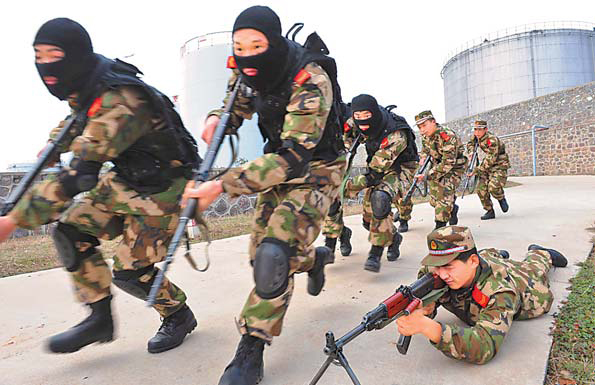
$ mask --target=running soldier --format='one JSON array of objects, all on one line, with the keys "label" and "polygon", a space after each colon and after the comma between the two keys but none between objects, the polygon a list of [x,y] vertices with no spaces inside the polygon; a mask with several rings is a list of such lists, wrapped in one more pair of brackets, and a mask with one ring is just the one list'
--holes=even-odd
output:
[{"label": "running soldier", "polygon": [[[422,135],[422,157],[420,164],[425,161],[426,156],[431,156],[432,164],[427,176],[429,188],[430,204],[435,208],[435,228],[445,227],[447,222],[451,225],[458,224],[458,205],[455,204],[457,188],[465,169],[467,159],[464,155],[464,148],[459,137],[450,129],[437,123],[431,111],[427,110],[422,112],[415,117],[416,123]],[[425,178],[424,174],[416,177],[421,181]]]},{"label": "running soldier", "polygon": [[[231,88],[240,78],[254,90],[251,98],[244,89],[236,100],[231,117],[233,127],[239,127],[244,119],[250,119],[254,112],[258,112],[259,126],[266,142],[264,155],[223,176],[221,180],[203,183],[196,189],[189,187],[185,196],[199,198],[199,209],[204,209],[224,191],[233,198],[243,194],[259,193],[252,231],[249,252],[254,274],[255,287],[249,295],[237,323],[242,336],[234,358],[225,370],[218,384],[257,384],[263,377],[263,349],[281,332],[283,320],[293,292],[295,273],[308,272],[308,294],[315,296],[321,292],[325,281],[324,264],[330,256],[330,250],[323,246],[314,248],[313,243],[319,234],[324,218],[337,195],[346,165],[339,122],[340,108],[340,90],[336,82],[336,68],[333,60],[318,49],[313,51],[310,44],[321,48],[321,42],[317,35],[310,35],[304,47],[283,37],[279,16],[268,7],[254,6],[245,10],[236,18],[233,29],[233,59],[229,63],[234,69],[229,84]],[[214,110],[207,119],[203,135],[205,141],[209,144],[222,110]]]},{"label": "running soldier", "polygon": [[504,143],[495,135],[488,131],[487,121],[479,120],[474,123],[474,135],[467,144],[467,151],[471,158],[476,142],[479,148],[485,153],[485,157],[479,166],[477,166],[469,176],[476,175],[478,179],[477,192],[483,207],[486,213],[481,216],[482,221],[495,218],[495,214],[491,198],[492,195],[498,202],[501,209],[504,213],[508,211],[509,207],[504,194],[504,189],[507,179],[507,174],[510,164]]},{"label": "running soldier", "polygon": [[[60,152],[72,151],[75,156],[68,167],[32,188],[7,216],[0,218],[0,240],[5,239],[17,226],[31,230],[43,224],[58,221],[52,237],[65,269],[70,273],[77,299],[91,308],[91,315],[73,328],[49,338],[49,351],[63,353],[74,352],[94,342],[107,342],[113,339],[114,328],[111,310],[111,283],[144,301],[159,270],[154,265],[163,259],[178,221],[180,199],[187,181],[192,178],[192,169],[200,163],[195,142],[186,130],[168,98],[138,78],[139,71],[136,67],[118,60],[114,61],[94,53],[89,35],[81,25],[69,19],[59,18],[46,22],[39,30],[34,40],[35,60],[38,72],[50,93],[61,100],[67,100],[74,114],[86,114],[87,120],[83,127],[74,127],[65,143],[61,143]],[[198,324],[186,301],[186,294],[168,279],[164,279],[154,308],[164,320],[157,333],[148,343],[148,352],[157,353],[177,347]],[[99,249],[99,239],[109,240],[124,235],[113,257],[112,274]],[[109,160],[116,166],[99,176],[100,168]],[[63,123],[49,135],[53,141]],[[81,199],[72,199],[81,192],[87,192]]]}]

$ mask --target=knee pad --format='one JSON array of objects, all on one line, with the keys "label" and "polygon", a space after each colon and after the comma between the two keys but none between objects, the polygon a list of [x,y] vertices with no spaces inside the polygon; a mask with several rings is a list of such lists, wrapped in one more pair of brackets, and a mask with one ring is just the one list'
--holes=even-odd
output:
[{"label": "knee pad", "polygon": [[331,205],[329,209],[328,216],[332,217],[336,215],[339,211],[341,207],[341,203],[340,199],[336,199]]},{"label": "knee pad", "polygon": [[391,199],[390,195],[386,192],[381,190],[375,190],[371,193],[370,200],[370,204],[371,202],[373,216],[377,219],[383,219],[387,217],[391,212]]},{"label": "knee pad", "polygon": [[[157,272],[153,264],[138,270],[122,270],[114,271],[112,283],[125,292],[133,296],[142,300],[145,300],[149,293]],[[150,278],[144,282],[140,280],[141,277],[148,274],[152,274]]]},{"label": "knee pad", "polygon": [[291,255],[291,249],[288,244],[277,240],[271,241],[266,239],[256,248],[253,272],[256,292],[262,299],[271,299],[279,296],[286,290],[288,285],[289,263],[289,258]]},{"label": "knee pad", "polygon": [[[100,244],[98,239],[91,235],[80,232],[75,226],[59,222],[52,234],[52,236],[58,255],[67,271],[73,272],[79,269],[82,260],[90,257],[97,252],[96,247]],[[83,252],[79,249],[85,244],[91,244]]]}]

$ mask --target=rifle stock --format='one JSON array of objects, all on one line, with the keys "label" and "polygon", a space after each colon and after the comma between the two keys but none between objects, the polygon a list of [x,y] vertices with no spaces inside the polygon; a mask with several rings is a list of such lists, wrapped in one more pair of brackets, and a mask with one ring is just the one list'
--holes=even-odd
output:
[{"label": "rifle stock", "polygon": [[66,138],[73,127],[80,126],[81,122],[84,121],[86,114],[86,108],[84,110],[73,115],[68,119],[66,121],[63,127],[54,140],[50,141],[38,157],[34,166],[22,179],[14,191],[4,203],[0,212],[1,216],[7,215],[16,205],[27,191],[37,177],[46,166],[49,160],[55,156],[58,148]]},{"label": "rifle stock", "polygon": [[417,176],[424,174],[431,161],[431,156],[427,155],[423,164],[419,167],[417,171],[413,177],[413,179],[412,183],[403,200],[404,204],[408,203],[411,199],[415,189],[418,183]]},{"label": "rifle stock", "polygon": [[[210,171],[214,164],[218,152],[224,139],[226,130],[230,122],[231,113],[242,82],[242,75],[240,75],[237,80],[227,102],[206,152],[205,157],[194,177],[194,187],[196,188],[208,180]],[[196,209],[198,205],[198,199],[190,198],[181,213],[179,221],[169,246],[164,262],[153,283],[146,301],[149,307],[153,306],[156,302],[156,297],[168,268],[173,261],[174,255],[185,233],[187,224],[195,215]]]}]

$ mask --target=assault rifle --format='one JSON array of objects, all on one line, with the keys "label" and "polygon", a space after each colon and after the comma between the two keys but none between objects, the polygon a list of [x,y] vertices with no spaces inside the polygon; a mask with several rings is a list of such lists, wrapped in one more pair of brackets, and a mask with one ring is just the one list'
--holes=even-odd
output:
[{"label": "assault rifle", "polygon": [[415,189],[420,182],[418,181],[417,176],[422,175],[425,173],[431,162],[431,156],[427,155],[423,164],[418,169],[413,178],[413,180],[409,189],[403,200],[404,204],[408,203],[411,199]]},{"label": "assault rifle", "polygon": [[84,123],[86,119],[86,112],[88,108],[85,108],[67,119],[64,126],[55,138],[49,142],[38,157],[36,162],[32,169],[24,176],[14,191],[6,201],[0,210],[0,215],[3,216],[8,214],[20,200],[43,169],[47,167],[48,162],[56,157],[58,149],[66,139],[72,128],[80,128]]},{"label": "assault rifle", "polygon": [[474,171],[475,166],[477,162],[478,154],[478,146],[479,140],[475,137],[475,141],[473,153],[471,161],[466,171],[464,187],[462,192],[461,199],[463,199],[466,191],[467,191],[471,178],[470,174]]},{"label": "assault rifle", "polygon": [[[344,346],[364,332],[381,329],[388,325],[402,315],[408,315],[416,309],[420,304],[427,305],[434,302],[444,294],[448,288],[440,278],[429,273],[407,286],[402,286],[397,289],[396,293],[385,300],[374,309],[366,314],[360,324],[336,341],[332,331],[326,332],[326,345],[323,351],[328,357],[309,385],[316,385],[331,363],[343,366],[354,385],[360,385],[359,381],[348,363],[343,351]],[[402,354],[406,354],[412,336],[400,335],[397,345],[397,350]]]},{"label": "assault rifle", "polygon": [[[194,177],[194,188],[209,180],[209,173],[213,166],[218,152],[224,139],[226,130],[231,123],[230,119],[233,106],[237,97],[240,87],[243,82],[243,75],[240,75],[236,82],[215,130],[210,144],[207,149],[206,155]],[[147,306],[151,307],[155,304],[157,294],[162,284],[166,272],[182,239],[186,232],[186,227],[189,221],[195,217],[196,210],[198,203],[198,199],[190,198],[187,203],[180,216],[178,224],[168,248],[164,263],[156,277],[151,287],[147,300]]]}]

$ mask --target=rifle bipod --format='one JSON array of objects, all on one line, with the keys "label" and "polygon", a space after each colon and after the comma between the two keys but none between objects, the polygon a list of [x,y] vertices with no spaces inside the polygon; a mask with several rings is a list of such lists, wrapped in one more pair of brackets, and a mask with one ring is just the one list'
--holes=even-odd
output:
[{"label": "rifle bipod", "polygon": [[332,363],[338,366],[342,366],[345,370],[352,381],[356,385],[361,385],[357,377],[350,366],[343,352],[343,346],[365,330],[365,328],[361,328],[361,331],[357,330],[362,326],[362,324],[336,341],[333,332],[329,330],[326,334],[326,346],[323,351],[329,356],[311,381],[309,385],[316,385],[320,379],[324,374],[330,365]]}]

